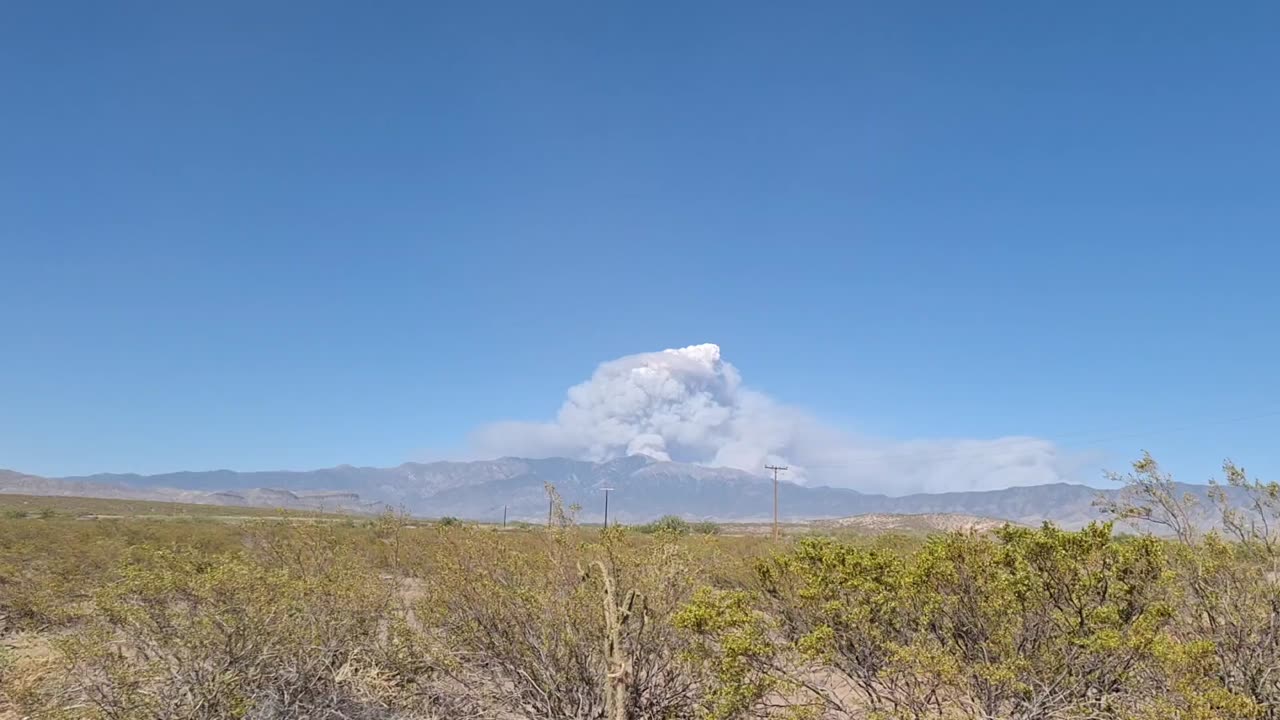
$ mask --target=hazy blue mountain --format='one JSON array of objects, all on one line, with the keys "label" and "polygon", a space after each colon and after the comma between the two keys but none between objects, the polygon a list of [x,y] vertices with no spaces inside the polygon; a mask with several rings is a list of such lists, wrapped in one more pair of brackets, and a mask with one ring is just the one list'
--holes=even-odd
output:
[{"label": "hazy blue mountain", "polygon": [[[643,522],[665,514],[722,520],[766,520],[772,517],[773,489],[771,479],[742,471],[659,461],[645,456],[632,456],[601,463],[556,458],[544,459],[502,458],[490,461],[410,463],[388,468],[342,466],[310,471],[239,472],[223,470],[152,475],[106,474],[60,478],[45,478],[0,470],[0,492],[29,494],[165,500],[213,504],[371,511],[390,505],[424,516],[454,516],[478,520],[501,520],[505,505],[509,519],[539,522],[546,518],[548,506],[543,484],[554,484],[566,503],[581,505],[581,520],[598,523],[603,514],[603,487],[611,487],[610,516],[622,522]],[[1057,484],[988,491],[914,495],[893,497],[828,487],[809,487],[783,482],[778,489],[783,520],[836,518],[872,513],[895,514],[953,513],[1033,524],[1048,520],[1074,528],[1100,516],[1093,502],[1111,493],[1079,485]],[[1204,486],[1186,486],[1191,493],[1203,496]]]},{"label": "hazy blue mountain", "polygon": [[148,500],[246,507],[269,507],[305,510],[370,511],[374,507],[362,502],[358,493],[340,491],[290,490],[278,488],[204,489],[194,484],[178,487],[126,482],[142,476],[106,475],[81,478],[48,478],[24,474],[8,470],[0,470],[0,492],[44,496]]}]

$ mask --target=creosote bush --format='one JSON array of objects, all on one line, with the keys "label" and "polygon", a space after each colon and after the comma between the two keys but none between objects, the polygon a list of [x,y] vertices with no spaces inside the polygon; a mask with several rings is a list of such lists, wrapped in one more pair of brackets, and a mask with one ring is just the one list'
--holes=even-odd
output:
[{"label": "creosote bush", "polygon": [[[81,708],[74,716],[114,718],[201,718],[386,717],[425,701],[417,692],[420,679],[432,677],[424,657],[415,657],[403,618],[395,610],[398,600],[394,585],[382,579],[358,557],[335,548],[325,529],[313,527],[276,532],[270,546],[215,555],[184,549],[137,548],[129,553],[116,581],[94,593],[93,610],[83,626],[53,642],[61,654],[55,671],[66,681],[28,690],[28,702],[54,717],[58,708]],[[279,562],[264,562],[253,555],[274,557]]]},{"label": "creosote bush", "polygon": [[709,535],[715,535],[720,533],[721,527],[714,522],[706,521],[690,522],[678,516],[672,515],[666,515],[654,522],[634,527],[635,531],[644,534],[666,533],[674,535],[686,535],[690,534]]},{"label": "creosote bush", "polygon": [[426,581],[417,609],[426,624],[435,628],[451,656],[469,659],[455,671],[465,693],[477,704],[517,713],[519,717],[556,719],[695,718],[701,691],[700,675],[682,662],[688,639],[671,624],[671,618],[693,595],[699,574],[693,557],[672,541],[634,543],[623,528],[612,527],[586,536],[573,528],[572,513],[555,504],[556,527],[533,539],[533,546],[516,544],[526,537],[499,536],[472,528],[449,529],[440,535],[438,548],[415,573]]}]

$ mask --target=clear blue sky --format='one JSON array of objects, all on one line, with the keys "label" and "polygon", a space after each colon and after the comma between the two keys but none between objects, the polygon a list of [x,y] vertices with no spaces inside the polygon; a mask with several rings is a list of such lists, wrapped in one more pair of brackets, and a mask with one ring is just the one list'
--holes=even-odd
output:
[{"label": "clear blue sky", "polygon": [[1148,446],[1189,479],[1203,480],[1227,454],[1263,472],[1280,471],[1277,341],[1280,208],[1280,49],[1276,3],[496,3],[9,3],[0,33],[0,465],[38,473],[391,464],[459,446],[473,427],[499,418],[545,419],[600,360],[673,346],[716,341],[752,386],[855,430],[896,438],[1034,435],[1099,452],[1114,466]]}]

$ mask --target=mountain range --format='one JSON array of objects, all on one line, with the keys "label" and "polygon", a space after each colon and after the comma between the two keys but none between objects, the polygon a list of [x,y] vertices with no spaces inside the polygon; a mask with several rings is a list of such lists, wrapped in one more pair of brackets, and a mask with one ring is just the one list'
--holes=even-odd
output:
[{"label": "mountain range", "polygon": [[[51,478],[0,469],[0,493],[136,499],[224,505],[364,512],[375,512],[387,506],[401,507],[418,516],[452,516],[488,522],[507,518],[537,522],[546,518],[549,507],[543,484],[553,484],[567,503],[581,505],[580,520],[599,523],[603,516],[604,487],[610,487],[610,518],[627,523],[644,522],[665,514],[723,521],[758,521],[772,518],[773,486],[769,478],[739,470],[660,461],[640,454],[603,462],[557,459],[502,458],[490,461],[410,463],[388,468],[342,466],[310,471],[239,472],[224,470],[147,475],[112,474]],[[987,491],[895,496],[861,493],[852,489],[808,486],[783,481],[779,485],[780,515],[786,521],[822,519],[868,514],[961,514],[1034,524],[1049,520],[1065,527],[1078,527],[1101,516],[1094,503],[1116,492],[1063,483]],[[1192,494],[1203,495],[1205,486],[1186,486]]]}]

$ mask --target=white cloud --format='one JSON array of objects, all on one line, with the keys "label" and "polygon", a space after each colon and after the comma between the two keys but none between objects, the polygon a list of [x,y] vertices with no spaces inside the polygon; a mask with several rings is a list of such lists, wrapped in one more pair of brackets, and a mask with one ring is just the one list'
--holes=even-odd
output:
[{"label": "white cloud", "polygon": [[762,472],[765,463],[790,465],[790,480],[895,494],[989,489],[1063,481],[1074,475],[1078,466],[1047,440],[1035,438],[889,440],[865,437],[826,425],[810,415],[744,386],[738,371],[721,357],[719,346],[706,344],[629,356],[601,364],[590,379],[572,388],[554,421],[541,423],[499,422],[480,429],[473,438],[473,446],[480,454],[534,457],[561,456],[600,461],[640,453],[661,459]]}]

